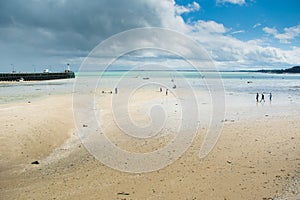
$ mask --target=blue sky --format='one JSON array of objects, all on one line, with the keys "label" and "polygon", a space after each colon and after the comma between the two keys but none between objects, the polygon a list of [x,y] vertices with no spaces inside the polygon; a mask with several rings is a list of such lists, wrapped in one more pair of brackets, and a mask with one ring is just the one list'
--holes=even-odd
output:
[{"label": "blue sky", "polygon": [[[216,66],[222,70],[274,68],[285,68],[300,64],[300,16],[299,11],[300,1],[294,0],[167,0],[91,0],[87,1],[77,0],[53,0],[49,1],[31,0],[0,0],[0,71],[11,71],[13,65],[17,71],[41,71],[45,68],[50,68],[54,70],[63,70],[69,62],[75,71],[93,48],[115,34],[135,28],[152,27],[162,27],[182,33],[198,42],[211,56]],[[161,63],[159,55],[153,55],[151,60],[157,59]],[[176,62],[168,62],[176,66]]]},{"label": "blue sky", "polygon": [[[199,20],[212,20],[222,24],[229,29],[228,34],[244,41],[266,37],[269,35],[262,29],[265,27],[276,28],[279,33],[283,33],[285,28],[296,26],[300,24],[300,16],[299,12],[300,2],[296,0],[272,0],[240,1],[245,3],[240,4],[229,1],[221,2],[209,0],[199,0],[195,1],[185,0],[176,0],[176,4],[184,6],[196,2],[200,5],[200,9],[197,11],[182,14],[183,20],[187,23]],[[268,41],[283,48],[289,48],[292,44],[288,44],[284,45],[274,38],[270,37]],[[300,37],[298,36],[290,40],[293,45],[299,46]]]}]

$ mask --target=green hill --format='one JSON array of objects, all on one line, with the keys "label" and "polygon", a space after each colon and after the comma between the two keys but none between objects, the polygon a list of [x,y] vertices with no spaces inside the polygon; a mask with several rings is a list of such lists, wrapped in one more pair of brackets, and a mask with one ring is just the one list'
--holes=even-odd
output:
[{"label": "green hill", "polygon": [[300,66],[294,66],[294,67],[286,69],[274,70],[259,70],[256,72],[269,73],[275,73],[279,74],[286,73],[300,73]]}]

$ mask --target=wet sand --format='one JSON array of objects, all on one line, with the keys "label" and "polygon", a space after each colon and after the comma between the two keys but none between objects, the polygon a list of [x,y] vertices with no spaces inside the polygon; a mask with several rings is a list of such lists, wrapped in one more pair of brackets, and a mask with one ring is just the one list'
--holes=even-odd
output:
[{"label": "wet sand", "polygon": [[[267,116],[263,113],[254,118],[246,120],[225,120],[223,131],[213,151],[203,159],[198,158],[199,151],[208,127],[201,127],[192,145],[180,158],[172,164],[160,170],[148,173],[132,174],[117,171],[104,165],[89,154],[76,135],[76,131],[72,111],[72,95],[63,95],[59,96],[51,96],[22,103],[0,104],[1,169],[0,176],[0,191],[1,199],[223,199],[266,199],[276,197],[299,199],[299,184],[300,156],[300,116],[276,115]],[[113,123],[107,123],[105,129],[114,135],[116,128]],[[109,101],[109,94],[104,94],[100,99]],[[158,148],[156,143],[150,144],[146,148]],[[102,120],[110,120],[109,116],[104,115]],[[37,160],[41,164],[35,165],[30,163]],[[148,99],[154,98],[152,93]],[[127,146],[123,139],[123,145]],[[296,187],[291,187],[292,183]]]}]

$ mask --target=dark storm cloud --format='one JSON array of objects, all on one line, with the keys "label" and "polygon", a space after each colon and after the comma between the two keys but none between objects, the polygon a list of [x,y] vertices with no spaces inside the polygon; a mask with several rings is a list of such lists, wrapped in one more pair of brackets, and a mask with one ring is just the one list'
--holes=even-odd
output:
[{"label": "dark storm cloud", "polygon": [[161,26],[158,12],[154,5],[148,1],[132,0],[90,0],[88,1],[76,0],[0,0],[0,52],[7,62],[0,65],[10,65],[7,63],[31,59],[32,64],[40,57],[53,57],[59,59],[59,57],[86,56],[91,49],[104,39],[119,32],[133,28],[149,26]]}]

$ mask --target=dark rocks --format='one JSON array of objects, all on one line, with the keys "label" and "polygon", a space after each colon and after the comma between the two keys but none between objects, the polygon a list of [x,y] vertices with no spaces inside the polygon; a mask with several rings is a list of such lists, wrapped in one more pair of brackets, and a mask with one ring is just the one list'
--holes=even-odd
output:
[{"label": "dark rocks", "polygon": [[221,120],[221,122],[235,122],[235,120],[233,119],[225,119]]},{"label": "dark rocks", "polygon": [[39,161],[34,161],[32,162],[31,163],[31,164],[35,164],[36,165],[40,164]]},{"label": "dark rocks", "polygon": [[118,192],[117,195],[131,195],[129,193],[123,192]]}]

